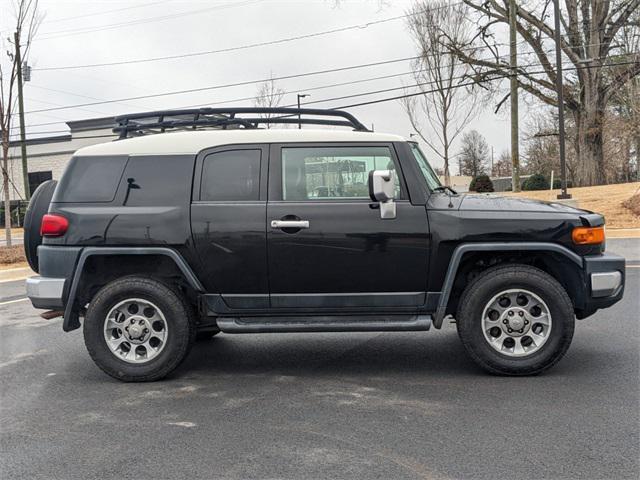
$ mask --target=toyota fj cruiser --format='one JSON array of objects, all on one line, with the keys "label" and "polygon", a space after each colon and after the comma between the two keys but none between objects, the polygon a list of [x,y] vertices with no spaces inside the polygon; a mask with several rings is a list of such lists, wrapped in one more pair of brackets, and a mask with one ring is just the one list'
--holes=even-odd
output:
[{"label": "toyota fj cruiser", "polygon": [[[606,253],[603,216],[560,204],[488,195],[459,194],[441,184],[418,145],[397,136],[371,132],[346,111],[304,109],[207,109],[155,112],[116,118],[120,140],[79,149],[70,161],[60,181],[42,184],[31,199],[26,223],[25,247],[30,266],[41,274],[27,280],[27,293],[35,308],[52,310],[45,317],[63,316],[64,331],[83,327],[86,346],[95,363],[108,374],[123,381],[151,381],[166,376],[182,362],[196,337],[209,337],[217,333],[416,331],[442,327],[445,317],[454,316],[460,338],[469,356],[488,372],[510,375],[536,374],[556,364],[568,349],[573,335],[575,318],[582,319],[622,299],[625,273],[624,258]],[[265,124],[325,125],[351,129],[264,129]]]}]

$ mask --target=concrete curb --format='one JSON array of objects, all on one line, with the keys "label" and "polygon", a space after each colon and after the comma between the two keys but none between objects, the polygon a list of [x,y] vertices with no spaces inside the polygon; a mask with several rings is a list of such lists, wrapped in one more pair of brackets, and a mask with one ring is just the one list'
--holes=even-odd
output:
[{"label": "concrete curb", "polygon": [[3,283],[12,281],[23,280],[36,274],[28,267],[22,267],[20,268],[4,269],[0,270],[0,283]]}]

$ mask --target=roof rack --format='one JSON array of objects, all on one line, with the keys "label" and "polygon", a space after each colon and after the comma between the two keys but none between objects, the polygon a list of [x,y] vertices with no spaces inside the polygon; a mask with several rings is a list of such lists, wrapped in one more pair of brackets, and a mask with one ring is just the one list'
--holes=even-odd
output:
[{"label": "roof rack", "polygon": [[114,118],[117,125],[112,131],[120,135],[119,139],[152,133],[163,133],[169,129],[195,130],[204,127],[220,128],[221,129],[234,128],[257,129],[259,125],[276,124],[304,124],[342,126],[350,127],[357,131],[369,131],[364,125],[348,112],[337,110],[278,107],[270,108],[239,107],[234,108],[206,108],[156,111],[124,115]]}]

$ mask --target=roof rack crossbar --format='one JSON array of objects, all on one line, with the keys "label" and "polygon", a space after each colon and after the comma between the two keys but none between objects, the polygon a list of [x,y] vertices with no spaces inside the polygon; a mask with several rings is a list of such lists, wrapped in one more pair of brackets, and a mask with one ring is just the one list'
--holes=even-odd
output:
[{"label": "roof rack crossbar", "polygon": [[[158,129],[164,133],[167,129],[182,128],[190,128],[195,129],[208,126],[226,128],[231,125],[235,125],[250,129],[256,129],[261,124],[304,124],[342,126],[350,127],[358,131],[370,131],[350,113],[337,110],[279,107],[265,108],[256,107],[216,108],[207,108],[156,111],[124,115],[115,118],[117,125],[112,131],[120,134],[120,138],[127,138],[129,132],[137,132],[142,133],[151,129]],[[267,115],[263,117],[238,117],[239,114]],[[308,116],[323,117],[325,118],[308,118]],[[269,115],[281,115],[275,117]]]}]

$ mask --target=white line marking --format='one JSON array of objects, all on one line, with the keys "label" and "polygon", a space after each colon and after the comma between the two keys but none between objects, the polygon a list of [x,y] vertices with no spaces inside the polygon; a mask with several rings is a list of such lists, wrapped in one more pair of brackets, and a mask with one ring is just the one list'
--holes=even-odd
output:
[{"label": "white line marking", "polygon": [[25,298],[16,299],[8,301],[2,302],[0,302],[0,306],[14,303],[22,302],[30,299],[27,298],[29,297],[23,297]]}]

